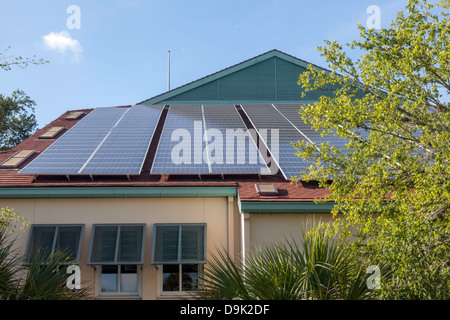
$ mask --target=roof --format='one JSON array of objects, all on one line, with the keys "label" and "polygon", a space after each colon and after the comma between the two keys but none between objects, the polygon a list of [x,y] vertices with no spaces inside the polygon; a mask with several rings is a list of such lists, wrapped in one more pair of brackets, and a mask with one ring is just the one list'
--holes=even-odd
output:
[{"label": "roof", "polygon": [[[149,196],[202,195],[211,196],[220,194],[225,195],[234,194],[229,190],[234,190],[239,200],[240,207],[250,212],[298,212],[299,208],[309,209],[303,204],[312,205],[315,199],[322,198],[330,193],[327,189],[321,188],[314,182],[304,182],[292,183],[286,180],[280,175],[262,175],[258,177],[254,175],[209,175],[205,176],[189,175],[158,175],[152,174],[145,168],[139,176],[35,176],[23,174],[18,176],[18,172],[45,150],[65,132],[81,121],[83,117],[70,120],[66,119],[68,115],[74,112],[90,113],[93,109],[81,109],[77,110],[69,110],[11,150],[0,151],[0,164],[21,150],[35,150],[35,154],[22,163],[16,168],[0,168],[0,198],[29,197],[49,197],[58,196],[76,197],[80,196],[93,197],[118,197]],[[198,89],[206,84],[255,66],[259,63],[275,58],[280,59],[304,68],[307,64],[306,62],[273,49],[266,53],[181,87],[142,102],[140,104],[148,104],[159,103],[192,90]],[[274,184],[278,190],[278,194],[274,196],[266,196],[257,192],[256,184]],[[63,131],[49,139],[38,138],[53,127],[64,127]],[[147,157],[149,159],[154,156],[154,149],[150,148]],[[128,108],[132,106],[118,106],[114,108]],[[265,208],[255,204],[267,204]],[[280,208],[281,202],[288,205]]]},{"label": "roof", "polygon": [[[300,88],[297,84],[299,74],[307,69],[309,64],[318,69],[329,72],[328,70],[280,51],[275,49],[267,52],[181,86],[138,103],[139,104],[186,104],[199,102],[207,104],[222,103],[263,102],[298,102],[302,100],[314,100],[318,98],[317,94],[308,93],[306,97],[302,99]],[[321,91],[319,95],[330,94]],[[227,83],[222,85],[221,81]]]},{"label": "roof", "polygon": [[[84,176],[65,177],[61,176],[40,176],[36,178],[31,175],[18,175],[17,173],[50,145],[56,139],[39,139],[40,135],[52,127],[59,126],[69,129],[80,120],[65,120],[65,117],[73,111],[67,111],[58,118],[12,149],[7,151],[0,152],[0,162],[5,161],[18,151],[32,149],[38,153],[23,163],[18,168],[8,169],[0,169],[0,198],[6,198],[10,195],[20,193],[20,189],[25,189],[36,197],[40,189],[56,189],[60,191],[64,189],[76,188],[85,191],[87,197],[89,188],[143,188],[147,187],[160,188],[180,187],[188,189],[205,187],[212,188],[235,188],[241,203],[250,202],[264,202],[268,203],[279,202],[299,202],[310,203],[329,194],[328,190],[320,187],[314,182],[308,183],[304,182],[292,183],[279,176],[262,176],[258,178],[246,176],[201,176],[183,176],[151,175],[147,171],[138,176],[123,177],[117,176],[96,176],[92,178]],[[255,184],[274,183],[279,192],[277,196],[266,197],[258,194]],[[89,113],[92,109],[77,110]]]}]

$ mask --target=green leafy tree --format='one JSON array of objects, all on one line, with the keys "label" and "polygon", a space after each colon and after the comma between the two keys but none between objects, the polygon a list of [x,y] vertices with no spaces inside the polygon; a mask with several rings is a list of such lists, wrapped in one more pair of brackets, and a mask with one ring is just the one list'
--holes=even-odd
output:
[{"label": "green leafy tree", "polygon": [[10,149],[24,140],[34,133],[37,127],[37,124],[34,112],[35,112],[34,106],[37,104],[30,97],[20,90],[13,91],[11,98],[0,94],[0,149]]},{"label": "green leafy tree", "polygon": [[[35,132],[37,125],[36,119],[34,114],[35,110],[34,107],[37,103],[33,100],[21,90],[15,90],[10,97],[0,94],[0,150],[12,148]],[[31,58],[16,57],[12,55],[7,56],[0,52],[0,68],[6,71],[11,70],[13,66],[24,68],[31,64],[37,65],[47,63],[49,62],[42,59],[38,59],[34,56]],[[9,46],[6,51],[10,49]]]},{"label": "green leafy tree", "polygon": [[360,38],[347,45],[347,50],[357,50],[363,52],[360,59],[351,59],[340,43],[326,41],[326,45],[318,48],[330,65],[331,72],[320,71],[310,66],[298,79],[305,92],[316,90],[331,90],[335,95],[321,97],[320,101],[300,108],[303,119],[325,135],[337,135],[347,140],[345,147],[341,151],[329,144],[296,143],[298,155],[314,162],[310,170],[297,177],[307,180],[318,180],[322,186],[331,189],[328,199],[337,202],[332,212],[345,240],[351,239],[355,252],[391,266],[393,277],[382,285],[379,297],[391,299],[450,299],[450,168],[450,36],[449,1],[409,0],[405,10],[399,13],[389,28],[378,30],[365,28],[359,24]]}]

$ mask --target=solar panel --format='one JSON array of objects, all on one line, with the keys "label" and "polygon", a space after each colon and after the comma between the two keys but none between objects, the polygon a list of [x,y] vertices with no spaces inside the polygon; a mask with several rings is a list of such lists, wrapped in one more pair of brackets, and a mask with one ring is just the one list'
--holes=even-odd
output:
[{"label": "solar panel", "polygon": [[211,173],[237,173],[241,174],[246,173],[257,173],[266,174],[270,172],[257,148],[244,123],[234,105],[208,105],[203,108],[207,137],[209,145],[207,146],[211,165]]},{"label": "solar panel", "polygon": [[257,105],[242,105],[242,107],[255,128],[259,132],[262,139],[286,179],[290,179],[292,175],[297,177],[300,173],[311,165],[295,154],[297,150],[291,144],[301,140],[308,139],[272,105],[268,104],[259,104]]},{"label": "solar panel", "polygon": [[328,142],[339,149],[344,150],[343,147],[347,141],[340,137],[331,133],[325,136],[321,136],[320,132],[312,128],[310,124],[305,123],[300,114],[299,110],[301,106],[297,104],[275,104],[274,107],[282,114],[299,130],[313,142],[319,144]]},{"label": "solar panel", "polygon": [[135,105],[125,114],[100,145],[81,169],[79,174],[140,174],[153,135],[164,106],[155,105],[149,106]]},{"label": "solar panel", "polygon": [[18,173],[23,174],[42,174],[65,175],[74,175],[79,173],[79,171],[102,141],[105,137],[128,109],[126,108],[96,108],[87,115],[51,145],[40,155]]},{"label": "solar panel", "polygon": [[111,175],[120,174],[139,174],[146,156],[151,139],[163,108],[162,106],[145,106],[137,105],[130,108],[97,108],[87,115],[43,152],[43,153],[18,173],[25,174],[81,175],[94,174],[98,175],[105,174]]},{"label": "solar panel", "polygon": [[168,174],[217,174],[270,173],[257,149],[256,145],[248,134],[244,123],[233,105],[171,105],[169,110],[151,171],[151,173]]},{"label": "solar panel", "polygon": [[151,173],[162,174],[204,174],[210,172],[208,161],[203,159],[203,151],[205,148],[205,143],[203,139],[203,114],[201,105],[172,105],[169,109],[165,123],[157,149],[153,164],[151,169]]}]

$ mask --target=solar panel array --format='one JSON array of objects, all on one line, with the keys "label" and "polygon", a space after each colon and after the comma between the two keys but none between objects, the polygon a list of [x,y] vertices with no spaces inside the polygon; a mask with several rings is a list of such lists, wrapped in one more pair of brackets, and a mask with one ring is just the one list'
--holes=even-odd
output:
[{"label": "solar panel array", "polygon": [[130,108],[96,108],[81,120],[50,146],[39,156],[18,173],[24,174],[72,175],[91,174],[139,174],[151,139],[162,110],[163,106],[134,106]]},{"label": "solar panel array", "polygon": [[270,172],[248,132],[234,105],[174,105],[170,107],[151,171],[153,173],[186,174],[241,174],[245,173],[260,174],[265,174]]},{"label": "solar panel array", "polygon": [[[333,136],[322,136],[303,121],[298,111],[301,105],[293,104],[256,104],[254,105],[242,105],[243,110],[258,133],[261,140],[258,150],[255,137],[251,135],[238,111],[234,105],[174,105],[170,106],[158,144],[151,170],[151,174],[275,174],[279,168],[286,179],[297,176],[311,164],[298,157],[292,143],[302,140],[319,143],[329,142],[341,149],[346,140]],[[40,155],[18,173],[24,174],[71,175],[136,175],[140,174],[164,107],[156,105],[136,105],[129,108],[96,108],[58,139]],[[270,151],[272,158],[267,159],[265,148]]]}]

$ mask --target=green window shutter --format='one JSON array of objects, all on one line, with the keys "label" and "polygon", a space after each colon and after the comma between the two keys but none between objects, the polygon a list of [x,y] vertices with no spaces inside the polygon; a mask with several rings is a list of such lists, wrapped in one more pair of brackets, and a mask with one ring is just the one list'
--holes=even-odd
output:
[{"label": "green window shutter", "polygon": [[60,226],[56,242],[56,250],[60,250],[68,254],[69,258],[73,260],[77,258],[78,248],[80,241],[81,235],[80,231],[80,227],[66,227]]},{"label": "green window shutter", "polygon": [[206,224],[155,224],[154,226],[152,264],[171,264],[202,263],[206,263]]},{"label": "green window shutter", "polygon": [[41,257],[44,259],[48,258],[51,253],[53,249],[53,243],[56,227],[44,226],[33,226],[30,232],[30,238],[31,240],[28,247],[26,259],[27,263],[32,257],[32,256],[40,252]]},{"label": "green window shutter", "polygon": [[26,249],[25,257],[23,263],[25,264],[29,264],[31,258],[35,255],[39,253],[39,257],[44,260],[50,257],[56,251],[61,251],[65,253],[69,259],[68,263],[77,263],[79,259],[81,242],[84,225],[32,225],[30,232]]},{"label": "green window shutter", "polygon": [[182,234],[181,241],[182,245],[181,260],[184,262],[188,263],[191,261],[195,262],[204,260],[204,237],[203,226],[183,226],[182,229]]},{"label": "green window shutter", "polygon": [[121,229],[119,247],[119,255],[118,259],[120,262],[135,261],[141,261],[142,248],[143,228],[136,226],[122,226]]},{"label": "green window shutter", "polygon": [[137,225],[94,225],[93,230],[93,234],[89,259],[89,264],[97,264],[101,265],[114,264],[143,264],[144,232],[145,225],[139,224]]}]

